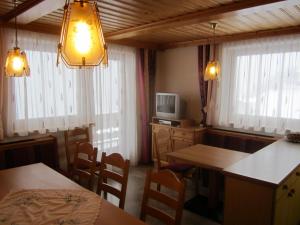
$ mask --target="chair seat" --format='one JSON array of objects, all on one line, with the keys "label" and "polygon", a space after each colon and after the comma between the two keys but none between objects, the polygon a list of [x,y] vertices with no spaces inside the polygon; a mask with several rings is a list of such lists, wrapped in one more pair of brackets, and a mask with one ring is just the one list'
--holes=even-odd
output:
[{"label": "chair seat", "polygon": [[194,167],[192,166],[187,164],[181,163],[172,163],[168,165],[162,167],[161,169],[168,169],[176,173],[184,173],[188,171]]}]

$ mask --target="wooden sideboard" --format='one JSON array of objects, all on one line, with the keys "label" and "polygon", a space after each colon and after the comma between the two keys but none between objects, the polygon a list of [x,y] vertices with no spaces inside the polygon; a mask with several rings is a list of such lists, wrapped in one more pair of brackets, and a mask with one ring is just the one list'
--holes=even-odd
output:
[{"label": "wooden sideboard", "polygon": [[[155,123],[151,123],[152,127],[152,160],[156,161],[155,145],[154,140],[154,136],[159,130],[163,129],[168,131],[169,135],[169,147],[170,151],[172,151],[187,147],[188,146],[194,145],[198,143],[202,143],[205,130],[205,128],[196,127],[190,126],[192,127],[174,127],[172,126]],[[167,162],[167,157],[165,153],[161,154],[161,158],[162,162]]]},{"label": "wooden sideboard", "polygon": [[231,166],[224,170],[225,178],[225,193],[224,216],[224,225],[300,225],[300,219],[300,144],[289,143],[281,139]]},{"label": "wooden sideboard", "polygon": [[4,169],[26,165],[34,163],[42,162],[50,167],[54,169],[58,169],[58,158],[57,141],[56,137],[49,135],[34,135],[36,136],[22,137],[18,137],[8,138],[0,142],[0,169]]}]

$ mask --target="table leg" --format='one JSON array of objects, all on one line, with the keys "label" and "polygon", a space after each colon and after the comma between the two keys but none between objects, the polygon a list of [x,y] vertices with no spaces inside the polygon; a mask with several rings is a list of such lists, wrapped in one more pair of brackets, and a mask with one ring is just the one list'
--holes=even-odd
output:
[{"label": "table leg", "polygon": [[197,196],[199,193],[199,182],[200,172],[200,168],[196,167],[195,170],[193,178],[195,183],[195,195]]},{"label": "table leg", "polygon": [[210,170],[209,173],[209,187],[208,202],[208,206],[211,210],[212,209],[216,208],[218,203],[219,197],[219,188],[218,179],[218,175],[216,171]]}]

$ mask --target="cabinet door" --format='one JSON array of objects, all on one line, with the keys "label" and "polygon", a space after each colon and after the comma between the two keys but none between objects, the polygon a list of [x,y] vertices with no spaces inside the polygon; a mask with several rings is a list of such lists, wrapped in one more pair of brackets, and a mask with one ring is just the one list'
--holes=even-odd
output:
[{"label": "cabinet door", "polygon": [[299,172],[297,172],[298,176],[294,185],[290,191],[289,200],[290,201],[289,206],[289,225],[299,225],[300,223],[300,179],[299,175],[300,176]]},{"label": "cabinet door", "polygon": [[296,204],[294,210],[295,210],[296,220],[296,224],[299,225],[300,223],[300,169],[298,169],[298,171],[296,173],[297,178],[295,191],[295,202]]},{"label": "cabinet door", "polygon": [[180,138],[173,137],[172,140],[172,145],[173,151],[188,147],[193,145],[193,141],[188,139]]},{"label": "cabinet door", "polygon": [[[152,132],[152,156],[153,160],[156,160],[156,141],[160,142],[159,140],[160,138],[162,143],[158,144],[159,145],[160,159],[163,162],[167,162],[167,158],[166,154],[171,151],[171,144],[170,127],[165,126],[161,125],[153,125]],[[164,133],[164,137],[160,137],[160,133]]]},{"label": "cabinet door", "polygon": [[275,212],[274,225],[290,225],[288,224],[289,210],[289,199],[287,195],[288,194],[284,194],[281,198],[276,201]]},{"label": "cabinet door", "polygon": [[300,176],[299,172],[296,173],[299,175],[292,175],[290,179],[292,182],[288,185],[289,187],[288,191],[282,195],[282,197],[276,201],[275,218],[274,223],[276,225],[299,225],[300,223],[300,212],[299,214],[300,206]]}]

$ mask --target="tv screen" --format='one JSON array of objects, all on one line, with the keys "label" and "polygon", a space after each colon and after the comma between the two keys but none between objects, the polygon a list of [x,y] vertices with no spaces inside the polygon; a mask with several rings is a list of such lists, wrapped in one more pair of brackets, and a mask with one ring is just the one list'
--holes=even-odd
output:
[{"label": "tv screen", "polygon": [[157,112],[168,113],[175,113],[176,101],[176,96],[172,95],[158,95],[156,96],[157,108]]}]

